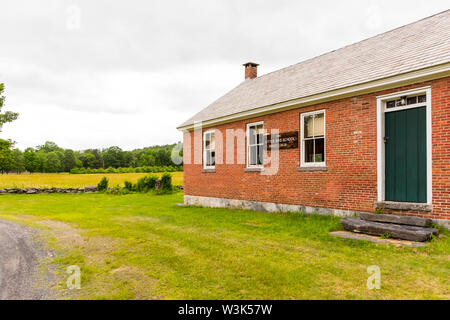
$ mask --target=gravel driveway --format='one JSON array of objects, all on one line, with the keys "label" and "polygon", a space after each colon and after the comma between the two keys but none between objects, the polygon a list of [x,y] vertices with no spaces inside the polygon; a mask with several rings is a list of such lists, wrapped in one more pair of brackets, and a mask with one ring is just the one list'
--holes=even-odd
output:
[{"label": "gravel driveway", "polygon": [[56,297],[54,288],[54,282],[50,280],[48,272],[43,274],[39,267],[39,261],[53,255],[50,251],[44,249],[43,245],[37,241],[37,231],[31,228],[0,219],[0,300],[45,299],[53,299]]}]

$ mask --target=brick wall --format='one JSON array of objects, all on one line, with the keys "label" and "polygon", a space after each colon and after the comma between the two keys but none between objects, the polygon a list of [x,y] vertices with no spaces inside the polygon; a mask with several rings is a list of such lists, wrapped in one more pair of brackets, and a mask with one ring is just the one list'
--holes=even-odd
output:
[{"label": "brick wall", "polygon": [[[246,129],[246,123],[264,120],[264,129],[278,129],[283,132],[300,130],[300,114],[305,112],[326,109],[326,163],[329,170],[322,172],[313,171],[307,172],[296,170],[300,165],[300,148],[279,150],[279,169],[277,175],[265,176],[257,172],[245,172],[245,164],[216,164],[216,173],[202,173],[202,164],[184,164],[184,186],[185,194],[190,195],[270,202],[359,211],[374,211],[374,203],[377,199],[377,163],[376,96],[409,89],[431,85],[432,89],[433,153],[433,212],[423,215],[441,219],[450,219],[450,77],[407,86],[338,100],[216,126],[205,129],[220,129],[225,137],[226,129]],[[193,163],[193,144],[185,144],[185,156],[190,147],[191,163]],[[193,142],[193,132],[184,135],[190,135]],[[235,160],[238,151],[235,145]]]}]

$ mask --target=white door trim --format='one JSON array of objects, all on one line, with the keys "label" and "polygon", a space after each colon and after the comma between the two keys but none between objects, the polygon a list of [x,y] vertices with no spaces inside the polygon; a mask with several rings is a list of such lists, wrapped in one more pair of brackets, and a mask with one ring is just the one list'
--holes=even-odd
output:
[{"label": "white door trim", "polygon": [[[380,202],[385,200],[385,148],[384,143],[385,123],[386,101],[395,98],[407,95],[426,94],[426,131],[427,139],[426,137],[427,144],[426,148],[427,156],[427,204],[432,204],[432,131],[431,94],[431,86],[425,87],[378,96],[377,97],[377,200]],[[420,104],[413,107],[419,107],[425,104]],[[405,109],[410,108],[406,106]]]}]

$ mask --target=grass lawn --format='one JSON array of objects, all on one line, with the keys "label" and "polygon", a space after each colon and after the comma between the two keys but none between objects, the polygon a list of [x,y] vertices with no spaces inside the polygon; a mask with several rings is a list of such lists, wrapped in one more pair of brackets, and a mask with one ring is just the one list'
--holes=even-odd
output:
[{"label": "grass lawn", "polygon": [[[48,174],[37,173],[33,174],[6,174],[0,175],[0,188],[15,188],[38,187],[49,187],[70,188],[68,187],[78,188],[88,186],[96,186],[103,176],[106,176],[110,182],[110,186],[114,186],[118,184],[122,185],[125,180],[136,182],[139,178],[149,174],[149,173],[98,174],[74,174],[64,173]],[[173,185],[183,185],[183,172],[173,172],[172,175]],[[155,174],[161,176],[162,173]]]},{"label": "grass lawn", "polygon": [[[250,211],[175,206],[182,201],[182,192],[170,195],[133,194],[122,196],[90,194],[0,195],[0,217],[40,227],[58,254],[54,262],[61,266],[78,265],[82,273],[82,289],[71,293],[73,298],[106,299],[377,299],[450,299],[450,234],[446,232],[424,248],[395,247],[335,238],[328,236],[330,230],[340,229],[339,218],[315,215],[263,213]],[[368,276],[367,267],[371,265],[378,265],[381,270],[381,290],[368,290],[366,284]]]}]

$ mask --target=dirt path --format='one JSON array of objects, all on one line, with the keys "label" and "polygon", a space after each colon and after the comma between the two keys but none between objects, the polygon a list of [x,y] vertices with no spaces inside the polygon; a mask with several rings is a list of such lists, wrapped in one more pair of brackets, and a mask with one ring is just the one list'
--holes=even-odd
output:
[{"label": "dirt path", "polygon": [[0,300],[47,299],[54,299],[57,295],[53,288],[55,284],[51,279],[48,274],[42,272],[39,267],[39,263],[44,259],[52,256],[51,252],[44,249],[36,238],[37,233],[34,229],[17,224],[8,221],[0,220]]}]

